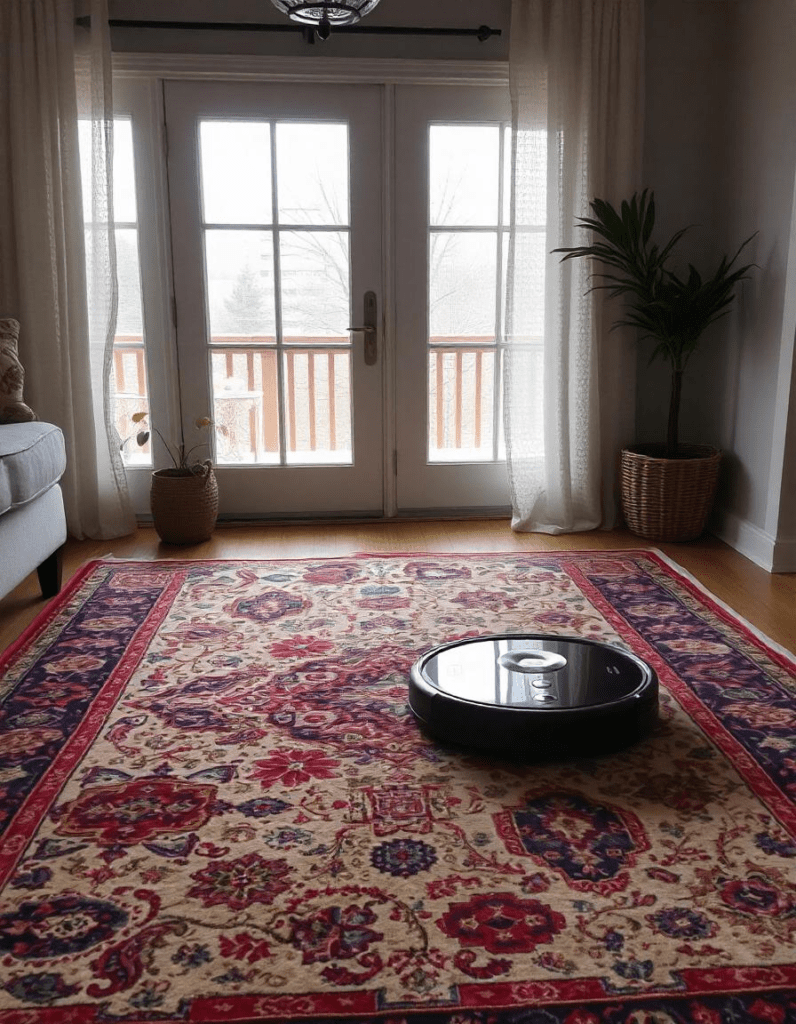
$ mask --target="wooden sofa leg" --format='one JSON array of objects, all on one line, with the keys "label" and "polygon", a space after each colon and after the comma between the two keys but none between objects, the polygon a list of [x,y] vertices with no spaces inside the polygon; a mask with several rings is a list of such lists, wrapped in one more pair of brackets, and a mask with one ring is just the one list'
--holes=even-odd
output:
[{"label": "wooden sofa leg", "polygon": [[60,592],[62,581],[63,547],[60,547],[47,558],[36,568],[43,597],[50,598]]}]

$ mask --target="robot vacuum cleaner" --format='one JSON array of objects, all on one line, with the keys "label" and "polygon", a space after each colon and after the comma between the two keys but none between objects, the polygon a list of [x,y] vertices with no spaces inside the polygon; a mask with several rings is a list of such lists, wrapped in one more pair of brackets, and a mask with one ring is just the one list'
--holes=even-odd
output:
[{"label": "robot vacuum cleaner", "polygon": [[417,661],[411,671],[408,706],[425,732],[447,744],[482,750],[505,757],[529,760],[574,758],[612,752],[638,741],[652,730],[658,718],[658,681],[654,670],[637,656],[615,645],[569,636],[500,634],[458,641],[436,647]]}]

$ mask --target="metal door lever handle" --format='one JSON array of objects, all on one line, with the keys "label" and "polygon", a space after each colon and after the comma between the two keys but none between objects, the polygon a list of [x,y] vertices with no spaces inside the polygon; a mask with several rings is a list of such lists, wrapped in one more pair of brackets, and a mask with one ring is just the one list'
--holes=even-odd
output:
[{"label": "metal door lever handle", "polygon": [[363,326],[350,326],[347,331],[356,332],[361,332],[365,335],[364,342],[364,360],[366,365],[374,365],[377,361],[377,345],[378,331],[377,308],[377,298],[374,291],[366,291],[363,298]]}]

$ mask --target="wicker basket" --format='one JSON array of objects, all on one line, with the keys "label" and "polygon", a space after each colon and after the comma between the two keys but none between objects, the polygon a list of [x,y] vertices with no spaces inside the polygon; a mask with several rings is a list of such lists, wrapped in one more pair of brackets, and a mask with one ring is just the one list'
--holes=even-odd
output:
[{"label": "wicker basket", "polygon": [[150,499],[155,529],[163,542],[174,544],[193,544],[209,539],[215,527],[218,511],[218,488],[214,472],[209,462],[190,470],[165,469],[152,472]]},{"label": "wicker basket", "polygon": [[628,528],[638,536],[658,541],[682,541],[693,540],[702,534],[711,509],[717,485],[721,453],[717,448],[701,445],[679,445],[677,458],[666,458],[666,445],[644,444],[622,450],[621,472],[622,508]]}]

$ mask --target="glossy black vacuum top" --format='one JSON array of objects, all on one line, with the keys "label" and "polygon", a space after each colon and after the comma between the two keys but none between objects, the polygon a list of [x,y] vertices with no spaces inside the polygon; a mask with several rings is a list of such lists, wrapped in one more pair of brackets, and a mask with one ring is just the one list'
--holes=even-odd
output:
[{"label": "glossy black vacuum top", "polygon": [[436,648],[418,662],[414,669],[423,681],[444,695],[461,700],[485,705],[539,710],[592,707],[623,700],[645,687],[654,677],[649,667],[638,658],[618,647],[595,641],[570,637],[503,635],[456,642]]}]

